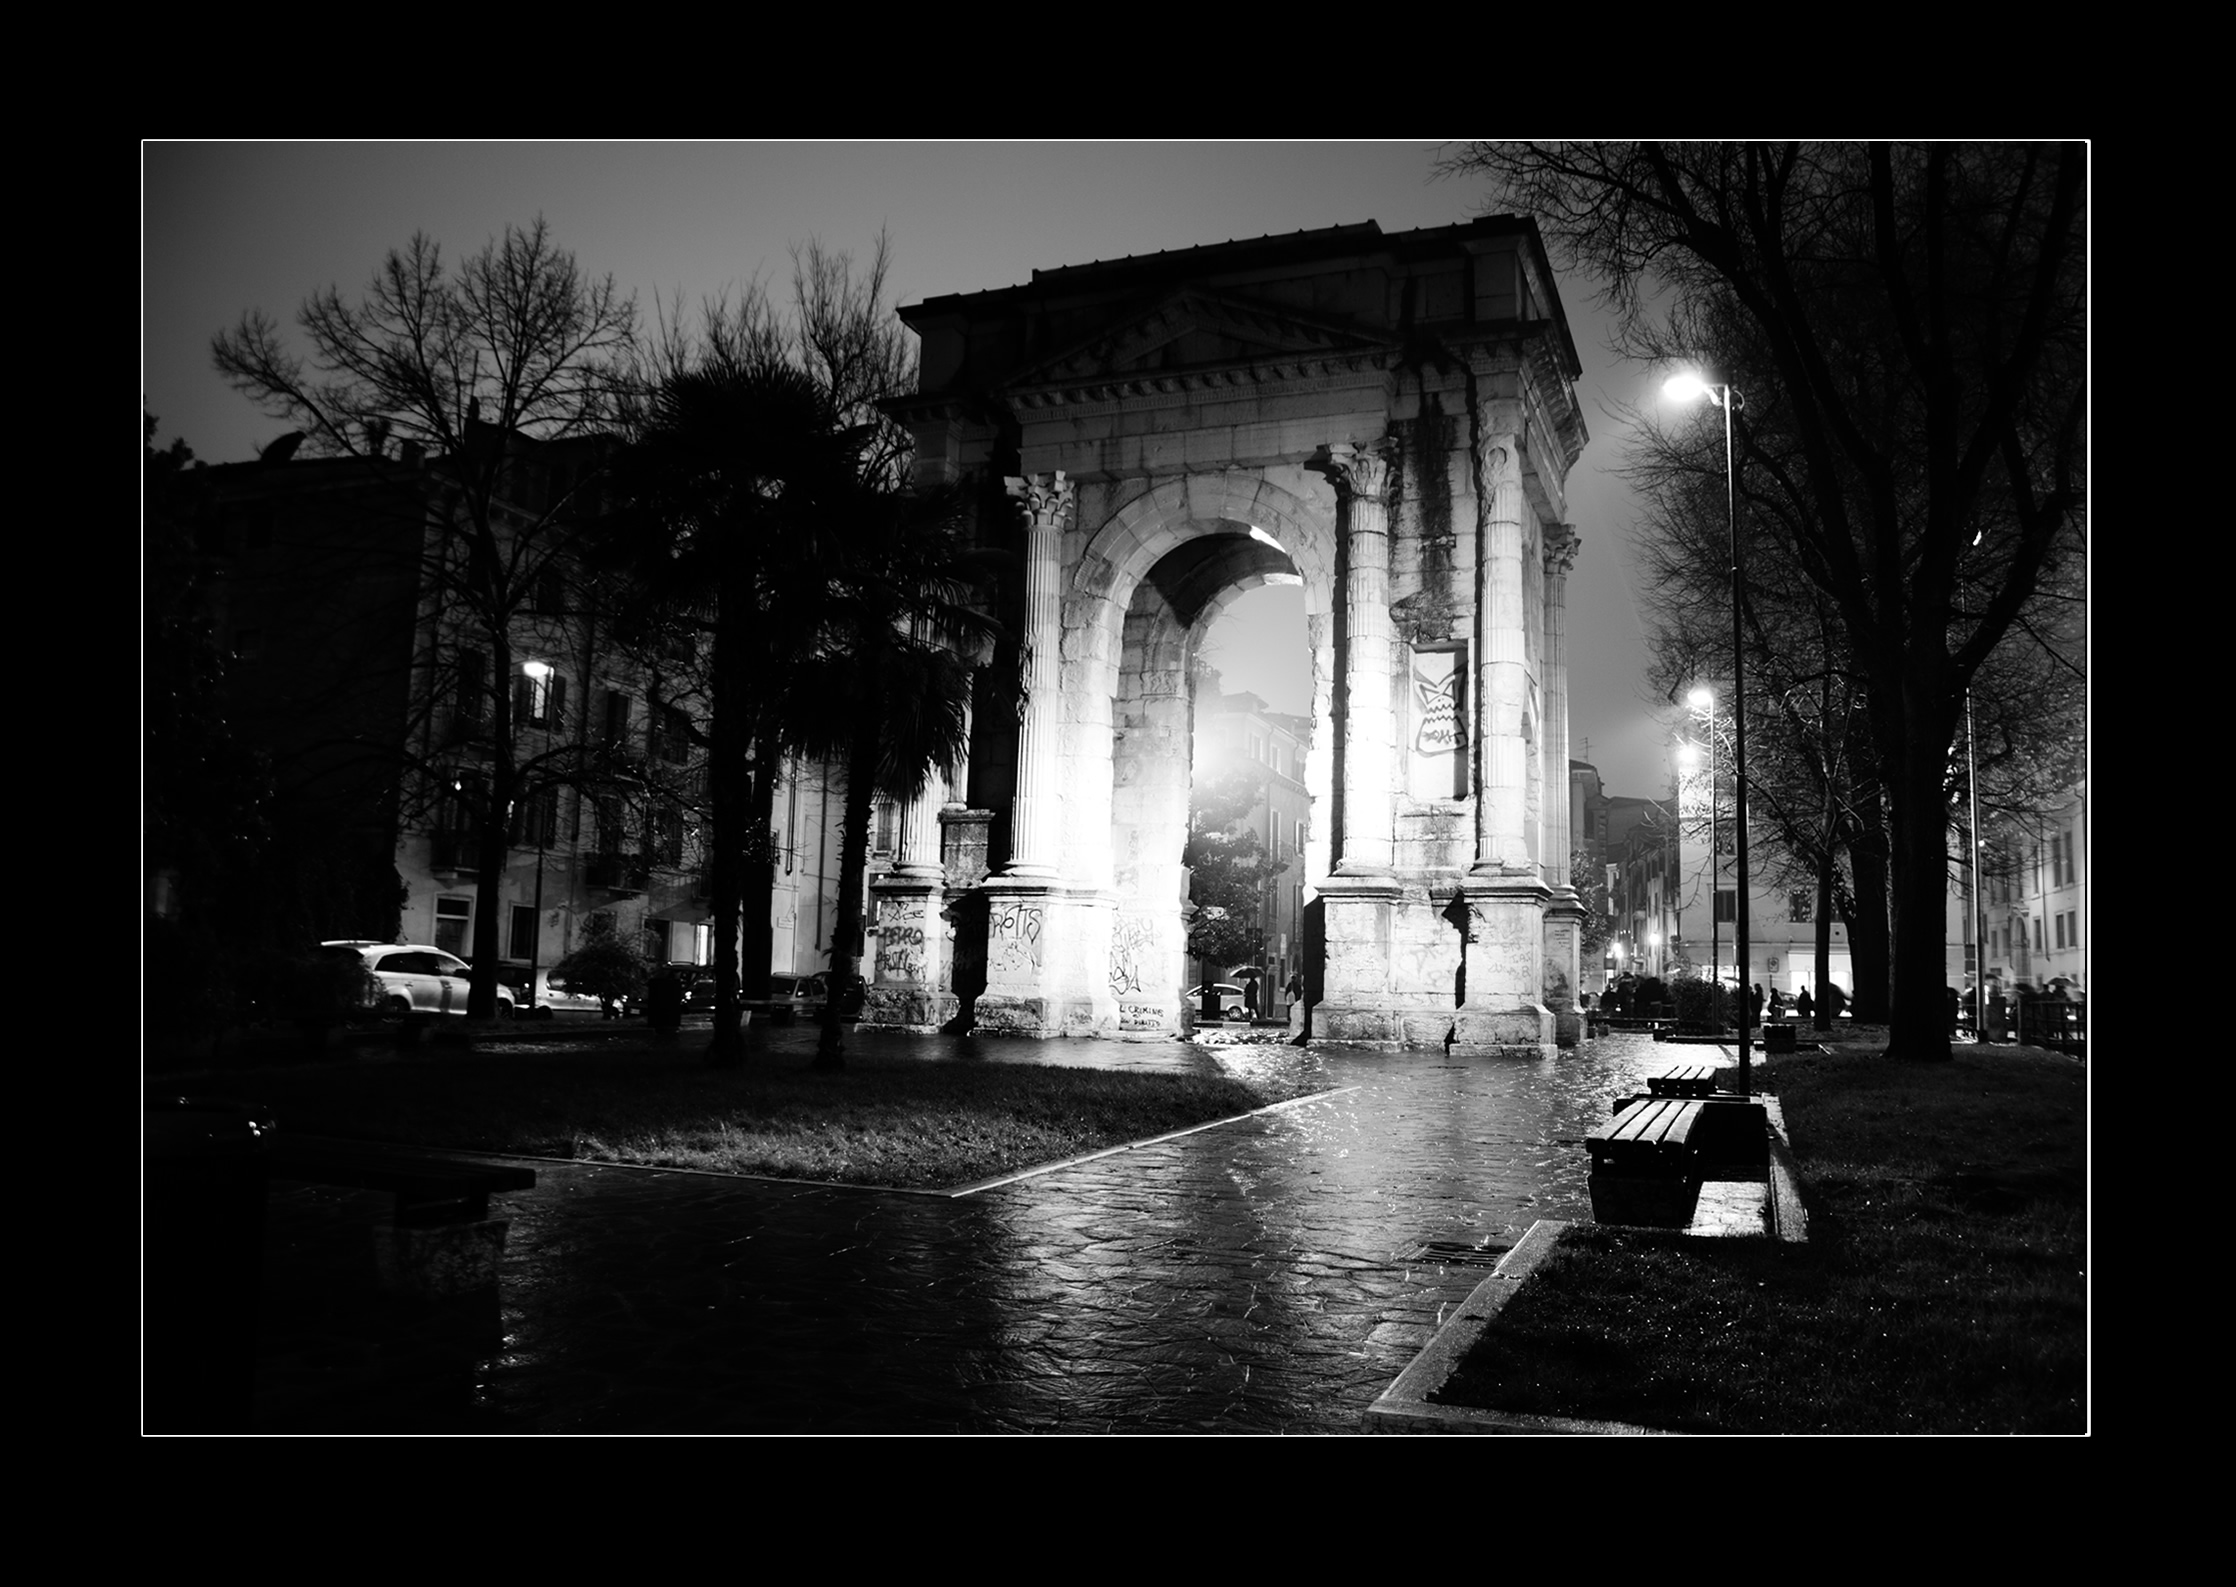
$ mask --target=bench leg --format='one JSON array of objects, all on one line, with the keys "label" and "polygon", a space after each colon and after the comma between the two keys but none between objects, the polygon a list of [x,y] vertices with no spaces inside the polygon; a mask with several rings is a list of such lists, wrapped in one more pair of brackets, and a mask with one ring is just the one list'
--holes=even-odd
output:
[{"label": "bench leg", "polygon": [[376,1273],[381,1290],[394,1294],[433,1298],[446,1298],[497,1289],[508,1222],[488,1219],[426,1227],[378,1227],[374,1231]]},{"label": "bench leg", "polygon": [[1683,1229],[1691,1224],[1700,1191],[1698,1178],[1618,1174],[1595,1169],[1588,1179],[1595,1223]]}]

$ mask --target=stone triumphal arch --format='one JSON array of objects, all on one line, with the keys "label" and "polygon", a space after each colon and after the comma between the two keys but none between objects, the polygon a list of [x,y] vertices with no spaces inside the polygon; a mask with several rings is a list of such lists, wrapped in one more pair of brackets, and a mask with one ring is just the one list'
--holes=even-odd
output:
[{"label": "stone triumphal arch", "polygon": [[1173,1035],[1184,1029],[1186,870],[1193,646],[1237,589],[1275,579],[1302,581],[1312,676],[1303,1033],[1315,1040],[1543,1052],[1574,1040],[1579,905],[1570,884],[1563,583],[1578,544],[1564,513],[1564,482],[1587,437],[1573,386],[1580,367],[1535,225],[1500,217],[1390,236],[1367,224],[1040,272],[1025,286],[928,300],[902,311],[921,342],[920,391],[897,408],[916,436],[919,477],[959,485],[978,502],[980,540],[1005,551],[1014,575],[1004,614],[1012,636],[986,668],[965,776],[936,784],[902,814],[893,870],[877,883],[875,967],[866,1020],[920,1030],[969,1027],[1031,1035]]}]

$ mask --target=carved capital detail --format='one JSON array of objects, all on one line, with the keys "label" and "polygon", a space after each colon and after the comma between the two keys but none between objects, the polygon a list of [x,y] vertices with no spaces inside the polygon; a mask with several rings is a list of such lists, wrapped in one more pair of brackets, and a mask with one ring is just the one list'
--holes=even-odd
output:
[{"label": "carved capital detail", "polygon": [[1059,469],[1051,475],[1005,478],[1005,486],[1009,496],[1021,502],[1029,515],[1036,522],[1065,528],[1076,509],[1076,484]]},{"label": "carved capital detail", "polygon": [[1547,525],[1543,549],[1543,563],[1546,574],[1550,577],[1564,576],[1572,570],[1580,549],[1581,537],[1571,527],[1563,525]]},{"label": "carved capital detail", "polygon": [[1363,450],[1348,443],[1337,443],[1330,447],[1331,461],[1344,489],[1353,498],[1380,503],[1383,499],[1388,486],[1391,467],[1385,441],[1373,443]]}]

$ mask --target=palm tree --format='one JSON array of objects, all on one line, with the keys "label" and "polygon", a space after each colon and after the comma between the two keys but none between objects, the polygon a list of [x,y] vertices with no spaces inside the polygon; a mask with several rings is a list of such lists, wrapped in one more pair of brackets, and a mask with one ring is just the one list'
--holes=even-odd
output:
[{"label": "palm tree", "polygon": [[[634,575],[641,617],[685,622],[711,634],[707,728],[716,1000],[709,1063],[726,1067],[743,1061],[738,943],[741,919],[768,920],[772,876],[766,839],[779,751],[801,736],[794,728],[804,703],[814,699],[806,678],[827,643],[833,582],[845,565],[847,532],[861,497],[854,446],[838,429],[820,384],[795,366],[716,349],[694,367],[673,369],[646,393],[631,445],[616,469],[623,503],[606,540],[607,557]],[[762,951],[746,970],[765,994],[768,962],[764,935]]]},{"label": "palm tree", "polygon": [[865,482],[859,489],[832,584],[834,607],[814,664],[816,709],[791,723],[798,748],[844,762],[846,789],[837,918],[817,1068],[843,1068],[843,1022],[861,998],[859,962],[871,810],[879,794],[904,801],[921,795],[935,769],[952,774],[966,750],[973,669],[967,657],[979,653],[999,629],[972,601],[990,582],[991,562],[968,547],[961,526],[960,497],[950,490],[901,494]]}]

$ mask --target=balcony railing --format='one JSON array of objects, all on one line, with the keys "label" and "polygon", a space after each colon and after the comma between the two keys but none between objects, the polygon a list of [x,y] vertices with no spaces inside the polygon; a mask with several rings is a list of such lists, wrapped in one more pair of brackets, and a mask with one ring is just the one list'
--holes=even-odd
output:
[{"label": "balcony railing", "polygon": [[641,856],[632,854],[609,854],[592,855],[586,865],[586,880],[588,885],[616,892],[643,893],[649,885],[649,869]]}]

